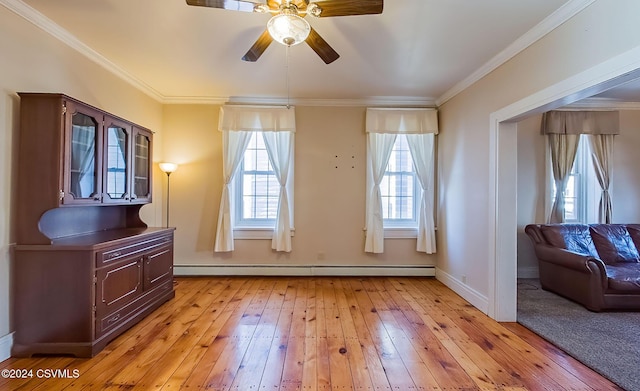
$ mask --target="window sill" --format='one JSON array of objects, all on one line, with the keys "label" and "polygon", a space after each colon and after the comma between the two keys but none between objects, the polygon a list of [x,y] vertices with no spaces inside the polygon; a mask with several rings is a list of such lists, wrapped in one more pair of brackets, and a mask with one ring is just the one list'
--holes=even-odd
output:
[{"label": "window sill", "polygon": [[417,228],[401,228],[384,228],[384,239],[396,239],[413,238],[413,239],[417,238],[418,230]]},{"label": "window sill", "polygon": [[[260,240],[269,239],[269,240],[273,238],[273,228],[234,228],[234,239],[247,240]],[[294,230],[292,227],[291,232],[291,236],[294,236]]]}]

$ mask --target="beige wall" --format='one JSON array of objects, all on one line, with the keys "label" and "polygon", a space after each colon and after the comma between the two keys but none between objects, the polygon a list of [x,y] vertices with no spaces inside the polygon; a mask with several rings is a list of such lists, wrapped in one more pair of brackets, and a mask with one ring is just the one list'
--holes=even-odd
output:
[{"label": "beige wall", "polygon": [[[163,106],[46,33],[0,5],[0,54],[2,58],[0,69],[0,253],[0,339],[10,332],[10,246],[14,240],[10,211],[15,200],[15,189],[19,118],[19,99],[16,92],[61,92],[157,131],[161,131]],[[151,225],[159,224],[162,211],[157,202],[143,208],[143,218]],[[161,142],[160,134],[157,139]]]},{"label": "beige wall", "polygon": [[[438,267],[442,274],[459,286],[458,290],[472,291],[478,296],[488,297],[489,283],[492,279],[489,275],[491,247],[495,242],[494,234],[487,229],[489,221],[490,137],[490,115],[494,112],[640,45],[640,27],[636,16],[640,11],[640,2],[633,0],[599,0],[500,67],[440,107],[441,126],[439,160],[441,175],[439,248],[440,252]],[[467,276],[466,284],[462,282],[463,276]]]},{"label": "beige wall", "polygon": [[295,228],[291,253],[272,252],[270,240],[235,240],[235,251],[227,253],[213,253],[213,246],[222,186],[222,136],[217,130],[219,105],[167,105],[164,109],[164,157],[181,164],[179,170],[171,176],[170,222],[176,229],[175,265],[215,265],[348,266],[390,266],[405,265],[420,266],[436,264],[436,256],[415,252],[416,239],[386,239],[384,254],[375,255],[364,253],[365,175],[366,148],[364,127],[365,107],[296,107],[294,216]]}]

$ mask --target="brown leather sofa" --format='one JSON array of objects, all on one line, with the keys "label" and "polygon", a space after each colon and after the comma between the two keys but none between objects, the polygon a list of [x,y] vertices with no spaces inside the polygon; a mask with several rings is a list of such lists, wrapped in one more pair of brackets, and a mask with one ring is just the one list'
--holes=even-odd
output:
[{"label": "brown leather sofa", "polygon": [[532,240],[539,263],[540,282],[543,289],[551,291],[582,304],[591,311],[613,310],[640,310],[640,224],[530,224],[525,227],[525,231]]}]

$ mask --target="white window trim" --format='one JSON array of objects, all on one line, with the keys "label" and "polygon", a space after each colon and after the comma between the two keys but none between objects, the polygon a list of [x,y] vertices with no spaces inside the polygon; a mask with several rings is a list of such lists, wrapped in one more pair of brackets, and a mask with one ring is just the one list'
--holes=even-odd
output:
[{"label": "white window trim", "polygon": [[413,228],[407,227],[408,228],[392,227],[384,227],[384,239],[413,239],[417,238],[418,232],[418,227]]},{"label": "white window trim", "polygon": [[[262,240],[267,239],[271,240],[273,237],[274,228],[244,228],[234,228],[234,239],[247,240]],[[291,237],[295,237],[295,229],[291,228]]]}]

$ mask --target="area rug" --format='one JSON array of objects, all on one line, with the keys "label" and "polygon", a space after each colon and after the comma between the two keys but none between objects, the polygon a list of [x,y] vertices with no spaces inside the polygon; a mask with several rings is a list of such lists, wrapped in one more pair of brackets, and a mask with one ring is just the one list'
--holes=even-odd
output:
[{"label": "area rug", "polygon": [[589,311],[580,305],[547,291],[542,290],[538,280],[520,279],[518,283],[518,298],[517,321],[521,324],[549,341],[583,363],[626,390],[633,391],[640,391],[640,312],[606,312],[596,313]]}]

